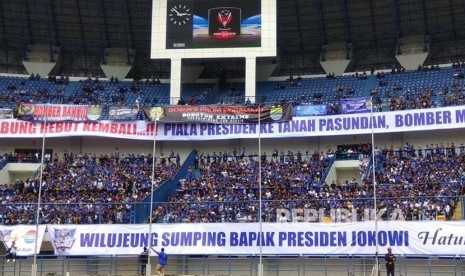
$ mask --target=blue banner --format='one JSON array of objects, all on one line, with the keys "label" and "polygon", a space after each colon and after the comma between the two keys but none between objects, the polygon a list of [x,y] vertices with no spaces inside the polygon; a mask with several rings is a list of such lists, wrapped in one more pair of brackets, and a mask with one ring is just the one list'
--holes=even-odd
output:
[{"label": "blue banner", "polygon": [[371,110],[371,99],[368,97],[363,97],[359,98],[349,98],[341,99],[340,102],[340,106],[339,110],[341,114],[362,113],[370,112]]},{"label": "blue banner", "polygon": [[293,116],[313,116],[326,115],[327,113],[327,106],[325,105],[300,104],[296,104],[298,105],[295,105],[293,110],[294,112]]}]

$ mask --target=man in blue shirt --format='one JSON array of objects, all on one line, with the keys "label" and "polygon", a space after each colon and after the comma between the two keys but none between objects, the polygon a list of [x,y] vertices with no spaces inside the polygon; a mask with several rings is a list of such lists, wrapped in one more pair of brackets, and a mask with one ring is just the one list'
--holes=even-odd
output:
[{"label": "man in blue shirt", "polygon": [[164,248],[161,248],[161,252],[159,252],[152,248],[153,252],[154,251],[157,255],[158,253],[159,259],[156,271],[159,276],[164,276],[164,269],[167,264],[168,255],[164,252]]}]

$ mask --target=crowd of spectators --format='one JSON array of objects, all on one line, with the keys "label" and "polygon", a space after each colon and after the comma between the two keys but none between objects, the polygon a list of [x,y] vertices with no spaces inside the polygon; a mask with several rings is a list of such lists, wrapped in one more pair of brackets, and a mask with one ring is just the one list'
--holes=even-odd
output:
[{"label": "crowd of spectators", "polygon": [[423,89],[411,94],[409,90],[408,92],[403,94],[395,93],[388,93],[389,101],[389,110],[392,111],[401,110],[420,109],[431,108],[435,106],[433,99],[433,91],[430,89]]},{"label": "crowd of spectators", "polygon": [[0,82],[0,86],[3,82],[6,87],[0,89],[0,106],[16,108],[20,103],[63,103],[65,100],[64,93],[66,84],[59,82],[48,81],[47,79],[41,79],[39,75],[38,78],[34,76],[26,79],[9,78]]},{"label": "crowd of spectators", "polygon": [[454,62],[452,65],[452,68],[455,69],[465,68],[465,61],[456,61],[458,62]]},{"label": "crowd of spectators", "polygon": [[[178,193],[169,199],[169,207],[161,206],[155,211],[152,217],[153,221],[178,222],[188,222],[257,221],[258,211],[259,187],[258,183],[259,159],[262,167],[262,185],[264,199],[274,207],[280,206],[287,199],[301,199],[302,191],[314,183],[320,183],[330,167],[331,158],[317,152],[313,154],[299,151],[295,153],[289,151],[285,152],[275,149],[270,156],[265,153],[247,152],[243,148],[240,152],[235,149],[231,152],[199,154],[196,166],[200,171],[200,175],[197,177],[189,172],[179,188]],[[268,215],[273,215],[268,211]]]},{"label": "crowd of spectators", "polygon": [[[226,85],[227,89],[226,94],[225,94],[218,98],[217,103],[219,105],[242,105],[246,104],[246,105],[251,103],[249,99],[248,102],[245,98],[245,93],[243,89],[243,85],[239,83],[228,83],[230,84]],[[260,102],[257,98],[256,103]]]},{"label": "crowd of spectators", "polygon": [[212,90],[212,89],[211,85],[207,87],[203,87],[194,91],[187,91],[191,93],[190,94],[183,98],[182,97],[177,101],[177,105],[198,105],[202,104],[203,100],[210,94]]},{"label": "crowd of spectators", "polygon": [[4,160],[8,162],[21,163],[37,163],[41,162],[40,154],[38,151],[35,153],[31,151],[31,152],[26,153],[20,152],[9,153],[5,153],[1,155],[0,160]]},{"label": "crowd of spectators", "polygon": [[453,92],[445,96],[442,101],[443,101],[442,104],[444,106],[452,106],[465,105],[465,90],[463,90],[459,92]]},{"label": "crowd of spectators", "polygon": [[[412,200],[400,199],[395,199],[391,200],[392,207],[400,208],[406,211],[411,218],[433,219],[438,215],[443,215],[450,219],[455,204],[455,200],[446,196],[456,196],[465,194],[463,183],[465,183],[465,146],[463,143],[457,147],[452,143],[443,144],[443,143],[415,147],[407,143],[403,147],[375,148],[376,172],[377,183],[385,183],[390,189],[383,192],[382,196],[389,197],[427,196],[432,197],[420,202],[413,202]],[[366,184],[371,184],[371,178],[367,178]]]},{"label": "crowd of spectators", "polygon": [[205,98],[211,91],[212,88],[211,87],[207,87],[196,91],[190,95],[189,96],[187,99],[187,100],[186,104],[191,105],[198,105],[202,103],[202,102]]},{"label": "crowd of spectators", "polygon": [[[358,148],[340,149],[334,151],[308,153],[273,150],[272,155],[252,153],[246,154],[245,150],[220,153],[199,154],[195,167],[201,172],[197,176],[190,171],[181,183],[177,194],[169,199],[170,204],[161,205],[152,213],[152,221],[173,223],[186,222],[258,222],[259,211],[258,162],[260,158],[262,168],[262,220],[269,222],[284,221],[275,211],[281,208],[290,209],[296,208],[323,209],[326,216],[330,216],[330,210],[345,208],[356,214],[357,221],[366,219],[365,208],[373,208],[374,189],[370,177],[360,183],[356,180],[342,182],[334,181],[330,184],[324,181],[324,176],[329,168],[332,160],[337,157],[343,159],[348,154],[355,154],[360,157],[367,156],[371,150],[370,145],[362,145]],[[433,145],[415,149],[407,143],[405,147],[375,148],[377,164],[377,209],[385,211],[381,219],[387,219],[398,209],[402,209],[405,220],[435,220],[442,216],[446,219],[452,218],[458,195],[464,195],[465,169],[465,148],[463,144],[456,148],[453,143],[445,145]]]},{"label": "crowd of spectators", "polygon": [[63,75],[59,76],[51,74],[47,78],[48,81],[53,83],[62,84],[66,85],[69,84],[69,76],[67,75]]},{"label": "crowd of spectators", "polygon": [[[361,159],[370,155],[372,149],[368,143],[356,146],[321,152],[298,151],[294,152],[275,149],[270,153],[247,152],[245,148],[219,152],[197,154],[193,165],[182,180],[175,195],[166,200],[170,203],[159,205],[152,214],[152,221],[173,223],[186,222],[258,222],[260,187],[262,192],[262,219],[268,222],[290,221],[276,213],[278,209],[323,209],[325,216],[330,216],[330,210],[345,208],[356,214],[358,220],[366,219],[365,208],[373,208],[374,187],[369,176],[360,183],[356,180],[326,182],[325,177],[335,159]],[[131,203],[137,203],[149,195],[152,169],[152,155],[122,155],[116,147],[115,152],[106,155],[65,153],[61,158],[56,154],[49,155],[43,177],[41,223],[69,224],[110,223],[131,223]],[[407,143],[402,147],[375,148],[377,191],[377,209],[387,211],[381,219],[385,219],[397,209],[401,209],[406,220],[434,220],[441,216],[448,220],[452,217],[457,197],[465,193],[465,144],[457,146],[453,143],[416,146]],[[0,185],[0,223],[7,225],[34,223],[39,181],[36,177],[23,181],[18,180],[12,185]],[[160,155],[155,168],[156,186],[174,176],[180,167],[180,155],[173,151],[168,155]],[[258,183],[259,163],[261,167],[261,188]],[[9,154],[2,158],[20,158]]]},{"label": "crowd of spectators", "polygon": [[[132,219],[132,203],[139,202],[151,193],[152,159],[151,154],[143,155],[137,155],[131,154],[123,155],[116,149],[114,153],[102,155],[83,153],[65,153],[61,159],[56,155],[51,156],[43,174],[40,224],[81,224],[104,223],[130,223]],[[0,184],[0,225],[35,224],[36,204],[38,198],[39,178],[31,178],[24,181],[18,180],[13,184]],[[155,178],[154,184],[155,189],[166,180],[170,179],[176,174],[180,167],[179,155],[172,153],[168,157],[160,156],[157,161],[154,172]]]},{"label": "crowd of spectators", "polygon": [[[424,71],[422,72],[432,71],[436,71],[440,70],[440,69],[439,65],[431,65],[433,64],[428,65],[424,65],[420,64],[419,66],[418,64],[418,71]],[[453,68],[455,67],[453,66],[452,66]]]},{"label": "crowd of spectators", "polygon": [[162,96],[157,93],[152,93],[154,88],[157,92],[161,83],[159,79],[148,79],[144,81],[136,76],[132,82],[124,82],[120,81],[116,78],[112,78],[108,81],[103,81],[96,77],[93,78],[89,77],[87,79],[79,81],[79,85],[77,90],[73,94],[69,96],[69,102],[73,104],[96,105],[104,107],[124,105],[131,105],[133,104],[139,106],[157,104],[158,102],[158,98]]}]

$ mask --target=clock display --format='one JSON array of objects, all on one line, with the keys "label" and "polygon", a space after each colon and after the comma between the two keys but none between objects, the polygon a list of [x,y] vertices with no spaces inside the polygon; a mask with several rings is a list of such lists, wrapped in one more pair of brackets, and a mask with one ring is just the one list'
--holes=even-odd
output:
[{"label": "clock display", "polygon": [[264,0],[167,0],[166,9],[166,49],[221,48],[244,47],[261,47],[261,28],[262,24],[261,19],[261,2]]},{"label": "clock display", "polygon": [[191,11],[189,7],[187,5],[183,4],[176,4],[178,5],[173,5],[169,10],[168,17],[168,21],[172,23],[173,25],[178,26],[184,25],[190,23],[191,19]]}]

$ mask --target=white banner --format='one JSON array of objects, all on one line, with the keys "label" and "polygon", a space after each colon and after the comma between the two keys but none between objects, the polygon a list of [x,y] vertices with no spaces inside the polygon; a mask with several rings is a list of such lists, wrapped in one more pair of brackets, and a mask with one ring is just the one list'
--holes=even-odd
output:
[{"label": "white banner", "polygon": [[382,221],[378,222],[378,231],[375,231],[375,221],[351,223],[263,223],[262,234],[258,223],[158,224],[152,224],[153,234],[149,237],[149,225],[48,225],[47,228],[57,255],[97,255],[120,254],[141,254],[143,247],[149,247],[149,240],[153,248],[158,250],[163,247],[168,254],[243,254],[250,255],[259,254],[260,243],[264,254],[374,254],[378,245],[379,252],[386,252],[388,247],[392,247],[396,254],[464,255],[465,237],[464,230],[465,222],[444,222],[432,221],[424,222]]},{"label": "white banner", "polygon": [[[326,116],[294,117],[293,121],[261,124],[260,126],[253,124],[244,124],[240,125],[230,124],[167,123],[157,125],[157,140],[163,141],[214,140],[244,138],[257,138],[259,130],[261,138],[325,136],[338,135],[347,135],[348,133],[371,134],[372,129],[376,133],[406,132],[411,131],[465,128],[465,106],[456,106],[441,108],[375,113],[373,115],[366,113]],[[153,140],[154,136],[153,123],[145,122],[145,131],[141,130],[141,124],[135,121],[127,122],[101,121],[85,122],[51,122],[46,125],[36,122],[32,122],[10,119],[0,120],[0,138],[34,138],[42,137],[45,130],[47,137],[86,136],[115,137],[128,139]]]},{"label": "white banner", "polygon": [[[0,225],[0,237],[6,249],[12,248],[11,252],[19,256],[28,256],[34,254],[36,234],[36,225],[24,225],[6,226]],[[42,243],[46,226],[44,225],[40,225],[37,237],[37,244],[38,244],[36,253],[38,254],[40,251],[40,247]]]}]

